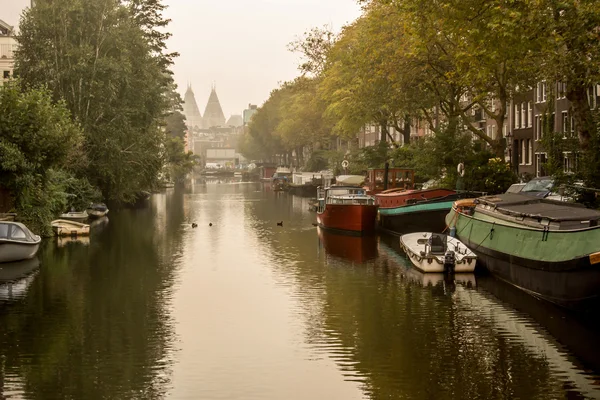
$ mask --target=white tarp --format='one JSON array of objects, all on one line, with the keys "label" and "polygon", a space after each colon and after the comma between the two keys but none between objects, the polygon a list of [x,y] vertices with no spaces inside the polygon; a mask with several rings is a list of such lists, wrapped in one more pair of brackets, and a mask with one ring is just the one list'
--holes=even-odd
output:
[{"label": "white tarp", "polygon": [[353,185],[358,185],[362,184],[365,180],[365,177],[360,175],[341,175],[337,177],[336,178],[336,184]]}]

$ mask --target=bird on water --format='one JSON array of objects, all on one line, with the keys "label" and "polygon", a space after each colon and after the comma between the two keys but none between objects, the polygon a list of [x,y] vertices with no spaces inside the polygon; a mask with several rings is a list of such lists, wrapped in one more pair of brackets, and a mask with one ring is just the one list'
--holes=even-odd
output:
[{"label": "bird on water", "polygon": [[196,223],[192,223],[191,227],[192,225],[192,228],[196,228],[198,225]]},{"label": "bird on water", "polygon": [[209,226],[212,227],[214,225],[211,223],[209,223]]},{"label": "bird on water", "polygon": [[282,228],[283,224],[283,221],[279,221],[281,222],[277,222],[277,226],[281,226]]}]

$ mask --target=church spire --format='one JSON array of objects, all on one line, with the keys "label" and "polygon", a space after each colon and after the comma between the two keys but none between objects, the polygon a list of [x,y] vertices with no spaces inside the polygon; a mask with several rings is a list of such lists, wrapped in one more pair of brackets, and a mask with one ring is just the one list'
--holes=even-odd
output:
[{"label": "church spire", "polygon": [[195,98],[192,88],[191,83],[188,82],[187,89],[184,98],[183,109],[183,113],[186,117],[186,125],[190,128],[203,128],[203,120],[197,104]]},{"label": "church spire", "polygon": [[226,121],[221,105],[216,92],[216,84],[213,82],[210,95],[205,109],[204,116],[205,127],[208,128],[216,126],[224,126]]}]

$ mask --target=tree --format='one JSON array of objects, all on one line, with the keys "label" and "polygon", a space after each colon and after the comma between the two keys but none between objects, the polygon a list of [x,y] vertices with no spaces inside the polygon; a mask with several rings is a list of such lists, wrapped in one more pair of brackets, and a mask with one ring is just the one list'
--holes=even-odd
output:
[{"label": "tree", "polygon": [[63,99],[74,117],[82,126],[85,136],[85,147],[90,163],[85,172],[92,182],[100,187],[106,198],[121,201],[131,201],[137,192],[151,186],[162,166],[161,151],[164,136],[160,127],[166,113],[173,106],[169,90],[172,86],[170,67],[174,54],[164,54],[167,35],[158,30],[168,23],[161,15],[164,8],[158,0],[133,0],[129,1],[109,0],[41,0],[24,13],[20,27],[19,48],[16,54],[16,71],[27,86],[47,85],[56,99]]},{"label": "tree", "polygon": [[[10,193],[16,210],[23,221],[27,222],[30,227],[41,234],[48,233],[50,222],[57,213],[63,212],[68,204],[66,193],[67,188],[65,181],[72,179],[72,171],[86,162],[82,149],[83,137],[80,126],[72,121],[70,114],[63,102],[55,103],[49,91],[45,89],[32,89],[23,91],[19,83],[15,82],[0,87],[0,186]],[[66,170],[63,179],[55,179],[54,170]]]}]

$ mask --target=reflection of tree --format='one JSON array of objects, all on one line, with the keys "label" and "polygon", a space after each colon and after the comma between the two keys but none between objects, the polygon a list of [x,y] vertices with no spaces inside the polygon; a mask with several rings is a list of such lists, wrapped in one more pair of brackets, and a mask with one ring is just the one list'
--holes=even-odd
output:
[{"label": "reflection of tree", "polygon": [[24,300],[7,311],[0,309],[0,360],[4,360],[4,373],[20,376],[27,398],[159,398],[164,396],[169,378],[169,361],[172,352],[173,330],[167,308],[174,276],[173,255],[180,251],[183,216],[182,194],[175,194],[167,200],[166,217],[160,218],[160,211],[153,207],[143,210],[112,211],[108,227],[93,237],[89,246],[68,246],[60,249],[52,242],[46,243],[39,255],[43,267]]},{"label": "reflection of tree", "polygon": [[[340,257],[319,256],[317,232],[306,228],[314,221],[314,214],[298,207],[290,208],[291,200],[266,194],[259,194],[263,201],[246,203],[246,215],[250,227],[273,261],[270,266],[281,283],[290,288],[301,309],[298,314],[303,320],[305,340],[317,354],[334,359],[348,380],[361,381],[368,397],[373,399],[494,398],[516,398],[539,399],[564,397],[565,389],[558,376],[539,353],[531,352],[518,337],[512,337],[499,329],[488,319],[476,313],[442,282],[432,287],[424,287],[388,256],[363,263],[354,263]],[[275,222],[283,219],[288,229],[277,229]]]}]

